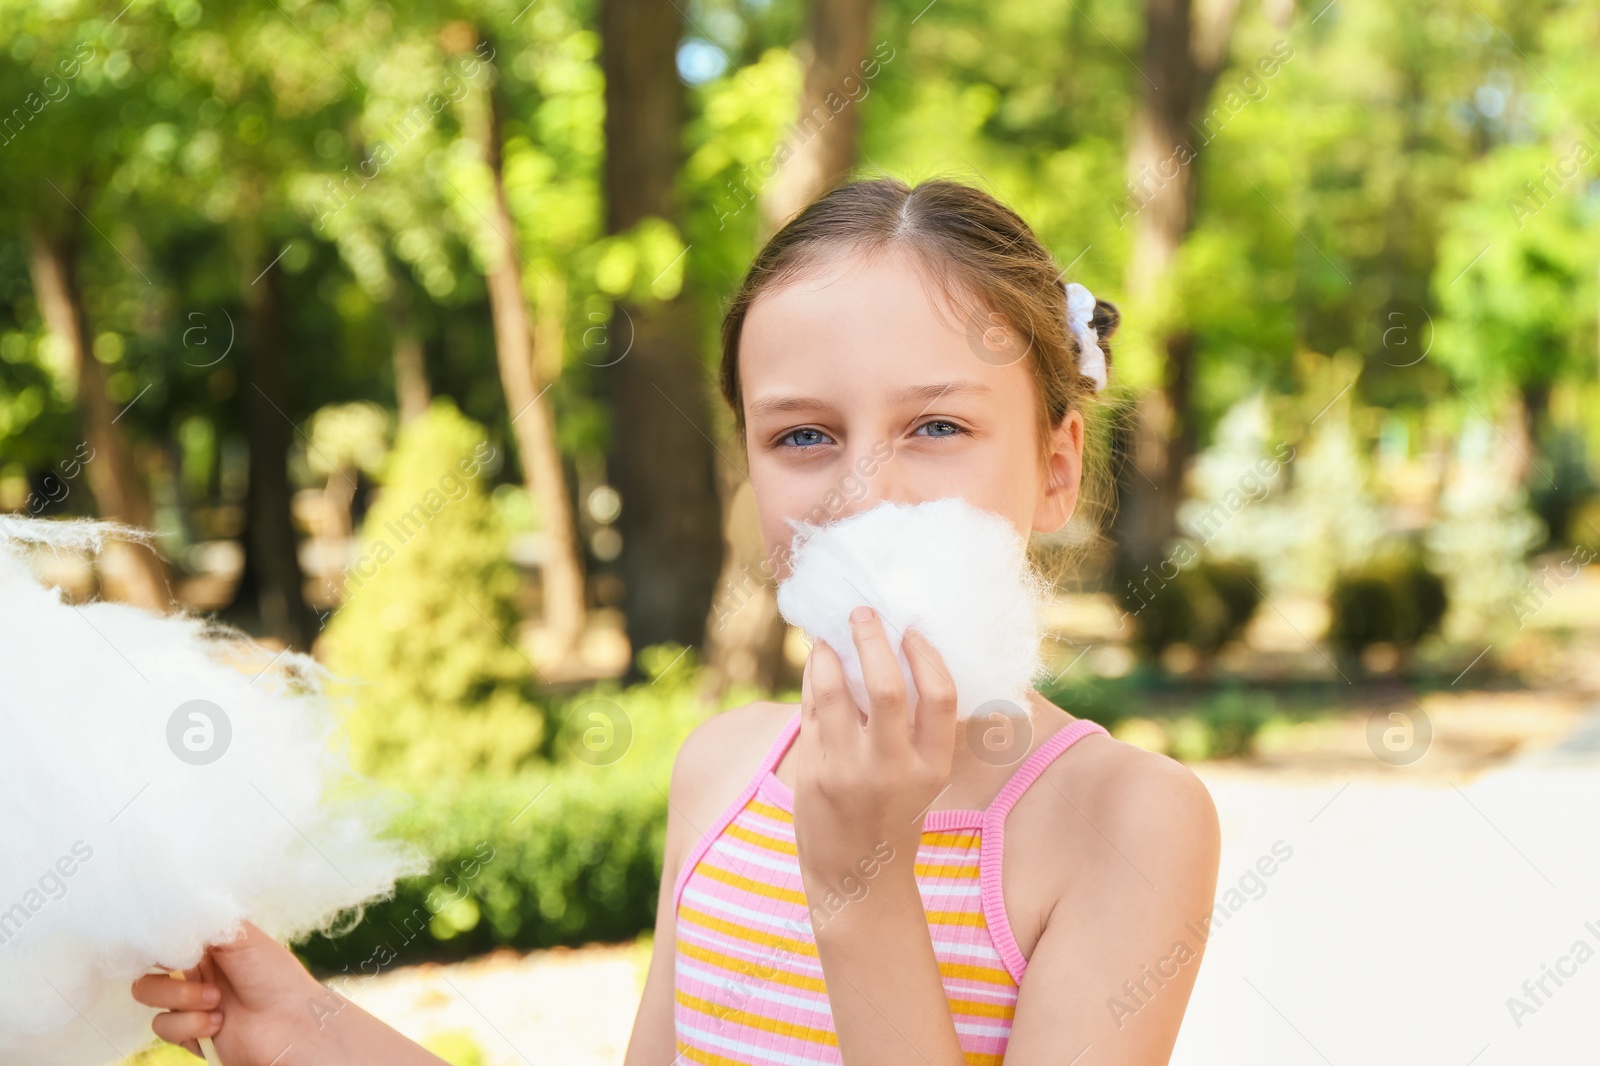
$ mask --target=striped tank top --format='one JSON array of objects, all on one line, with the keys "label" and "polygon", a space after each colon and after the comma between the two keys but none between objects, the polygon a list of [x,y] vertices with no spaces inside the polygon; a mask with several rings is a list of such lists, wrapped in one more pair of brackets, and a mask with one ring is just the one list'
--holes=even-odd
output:
[{"label": "striped tank top", "polygon": [[[741,794],[696,843],[680,869],[674,889],[676,952],[674,967],[674,1022],[679,1060],[686,1063],[786,1066],[842,1063],[812,928],[814,911],[825,921],[829,911],[820,903],[807,906],[793,833],[793,792],[774,772],[801,727],[797,711]],[[1081,718],[1054,733],[1027,758],[985,810],[936,810],[927,812],[914,869],[949,1006],[967,1066],[1000,1066],[1026,962],[1015,940],[1004,909],[1000,877],[1005,818],[1020,797],[1054,759],[1082,737],[1105,729]]]}]

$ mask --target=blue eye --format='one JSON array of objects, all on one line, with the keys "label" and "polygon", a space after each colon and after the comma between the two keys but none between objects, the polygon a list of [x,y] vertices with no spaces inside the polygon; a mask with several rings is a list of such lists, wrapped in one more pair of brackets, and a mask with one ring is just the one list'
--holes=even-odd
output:
[{"label": "blue eye", "polygon": [[[809,427],[804,427],[790,432],[779,439],[780,446],[800,448],[804,449],[826,441],[826,436],[819,430]],[[795,442],[795,438],[803,438],[805,443]]]},{"label": "blue eye", "polygon": [[948,420],[934,419],[927,422],[918,427],[918,431],[936,426],[946,427],[948,431],[925,434],[931,436],[950,436],[966,432],[963,428]]}]

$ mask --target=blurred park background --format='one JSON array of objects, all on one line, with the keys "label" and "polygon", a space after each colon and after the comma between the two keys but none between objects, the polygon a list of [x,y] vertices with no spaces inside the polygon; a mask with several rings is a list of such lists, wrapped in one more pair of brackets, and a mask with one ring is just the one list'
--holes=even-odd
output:
[{"label": "blurred park background", "polygon": [[[312,652],[344,679],[356,760],[411,799],[397,827],[439,863],[341,936],[300,946],[318,973],[459,1062],[619,1062],[649,949],[671,762],[682,737],[707,715],[754,698],[794,698],[805,645],[777,616],[731,421],[713,390],[720,310],[760,243],[801,206],[849,174],[958,178],[987,188],[1027,217],[1073,278],[1122,307],[1112,391],[1089,415],[1099,470],[1092,506],[1035,548],[1059,578],[1045,695],[1136,743],[1190,762],[1214,789],[1229,834],[1220,894],[1293,816],[1328,878],[1391,876],[1389,903],[1411,898],[1403,876],[1362,868],[1377,818],[1432,863],[1421,827],[1460,818],[1479,835],[1460,843],[1520,906],[1552,914],[1537,827],[1514,832],[1515,802],[1579,826],[1532,797],[1562,764],[1594,781],[1593,703],[1600,688],[1600,162],[1600,8],[1574,0],[987,0],[446,0],[392,5],[366,0],[0,2],[0,513],[115,519],[156,532],[155,546],[49,563],[69,594],[213,613],[274,646]],[[1534,1061],[1505,999],[1571,942],[1564,934],[1493,956],[1500,969],[1441,1007],[1483,1028],[1411,1018],[1447,1061]],[[1349,1033],[1325,998],[1292,1005],[1298,961],[1275,993],[1259,969],[1240,1002],[1254,1005],[1234,1036],[1226,1062],[1315,1062]],[[1222,1062],[1218,1030],[1227,960],[1209,953],[1176,1062]],[[1495,772],[1529,775],[1504,810],[1451,792]],[[1264,943],[1297,913],[1250,906]],[[1594,973],[1551,1010],[1576,1010],[1600,994]],[[1376,981],[1372,956],[1344,977]]]}]

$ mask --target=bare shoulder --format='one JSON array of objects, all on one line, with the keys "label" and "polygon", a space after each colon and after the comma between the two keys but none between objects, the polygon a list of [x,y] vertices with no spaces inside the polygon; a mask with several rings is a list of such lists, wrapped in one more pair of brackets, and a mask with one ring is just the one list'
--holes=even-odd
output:
[{"label": "bare shoulder", "polygon": [[1203,782],[1189,767],[1165,755],[1137,747],[1105,734],[1096,733],[1077,742],[1045,772],[1059,788],[1058,798],[1077,804],[1086,815],[1155,833],[1170,832],[1192,833],[1216,821],[1215,806]]},{"label": "bare shoulder", "polygon": [[1007,828],[1036,846],[1027,852],[1051,857],[1055,884],[1081,888],[1085,872],[1095,872],[1099,884],[1194,885],[1213,881],[1220,854],[1220,829],[1215,805],[1205,785],[1189,766],[1098,732],[1082,737],[1050,764],[1019,802]]},{"label": "bare shoulder", "polygon": [[732,803],[757,771],[762,760],[795,710],[792,705],[768,701],[756,701],[716,714],[696,727],[681,745],[672,771],[671,801],[698,832],[705,831],[721,812]]}]

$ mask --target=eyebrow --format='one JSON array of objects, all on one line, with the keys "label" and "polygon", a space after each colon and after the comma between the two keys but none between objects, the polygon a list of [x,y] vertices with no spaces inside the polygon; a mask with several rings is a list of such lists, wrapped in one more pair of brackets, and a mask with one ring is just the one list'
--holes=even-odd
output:
[{"label": "eyebrow", "polygon": [[[990,387],[979,382],[958,380],[954,381],[912,386],[902,389],[893,394],[891,399],[898,402],[924,400],[930,405],[939,398],[949,395],[969,395],[986,394],[992,392]],[[748,406],[748,413],[752,415],[789,412],[801,410],[833,410],[831,402],[817,398],[801,396],[774,396],[751,401]]]}]

